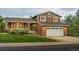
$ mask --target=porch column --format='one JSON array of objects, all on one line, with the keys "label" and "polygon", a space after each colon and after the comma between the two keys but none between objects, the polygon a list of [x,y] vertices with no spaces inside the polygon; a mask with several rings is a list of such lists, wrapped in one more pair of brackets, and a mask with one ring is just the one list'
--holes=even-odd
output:
[{"label": "porch column", "polygon": [[11,27],[11,31],[12,29],[12,23],[10,25]]},{"label": "porch column", "polygon": [[17,23],[17,30],[19,27],[19,23]]},{"label": "porch column", "polygon": [[28,23],[28,27],[30,31],[30,23]]},{"label": "porch column", "polygon": [[8,23],[6,21],[5,25],[6,24],[5,28],[8,29]]}]

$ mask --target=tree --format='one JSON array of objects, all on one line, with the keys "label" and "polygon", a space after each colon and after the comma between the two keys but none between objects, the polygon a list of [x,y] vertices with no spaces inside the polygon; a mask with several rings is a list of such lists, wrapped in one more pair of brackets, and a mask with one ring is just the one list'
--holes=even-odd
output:
[{"label": "tree", "polygon": [[75,36],[79,36],[79,9],[78,9],[75,16],[74,15],[75,18],[73,20],[73,35]]},{"label": "tree", "polygon": [[73,34],[72,33],[71,29],[73,25],[72,19],[72,15],[67,15],[69,16],[65,16],[65,21],[66,23],[69,27],[68,26],[69,30],[69,35]]},{"label": "tree", "polygon": [[73,16],[69,15],[65,17],[66,24],[70,25],[69,26],[69,34],[72,36],[79,36],[79,8],[76,13],[77,14]]},{"label": "tree", "polygon": [[76,13],[76,17],[77,15],[79,18],[79,8]]},{"label": "tree", "polygon": [[76,23],[75,24],[79,26],[79,8],[76,13]]},{"label": "tree", "polygon": [[5,27],[5,23],[4,22],[3,23],[4,19],[1,15],[0,17],[0,32],[2,32],[3,31]]},{"label": "tree", "polygon": [[4,19],[1,15],[0,17],[0,22],[3,22],[4,20]]}]

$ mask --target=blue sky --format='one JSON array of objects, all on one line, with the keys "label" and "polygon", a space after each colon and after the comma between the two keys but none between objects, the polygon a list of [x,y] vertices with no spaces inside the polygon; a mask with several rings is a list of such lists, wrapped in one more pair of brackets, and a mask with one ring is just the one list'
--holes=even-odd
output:
[{"label": "blue sky", "polygon": [[0,8],[0,15],[4,16],[5,17],[27,17],[35,15],[43,12],[50,11],[51,11],[58,14],[62,16],[61,20],[62,19],[64,19],[64,16],[71,14],[74,15],[76,13],[77,9],[78,8]]}]

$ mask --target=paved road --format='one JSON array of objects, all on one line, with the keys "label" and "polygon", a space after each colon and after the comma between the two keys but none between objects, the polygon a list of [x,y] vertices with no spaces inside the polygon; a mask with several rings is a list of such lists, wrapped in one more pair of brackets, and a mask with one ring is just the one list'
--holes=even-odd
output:
[{"label": "paved road", "polygon": [[28,46],[16,47],[0,47],[0,51],[78,51],[79,49],[79,44],[71,44],[67,45],[54,45],[42,46]]}]

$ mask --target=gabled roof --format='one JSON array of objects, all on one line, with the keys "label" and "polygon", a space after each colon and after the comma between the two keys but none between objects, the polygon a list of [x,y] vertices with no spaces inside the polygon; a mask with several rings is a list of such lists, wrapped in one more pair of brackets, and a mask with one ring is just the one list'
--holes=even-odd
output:
[{"label": "gabled roof", "polygon": [[61,17],[61,16],[51,11],[46,11],[48,12],[41,13],[34,16],[34,17],[47,13],[51,13],[56,15],[60,17]]},{"label": "gabled roof", "polygon": [[19,18],[9,17],[5,17],[5,22],[18,22],[29,23],[34,23],[32,22],[36,23],[37,22],[32,19],[28,18]]}]

